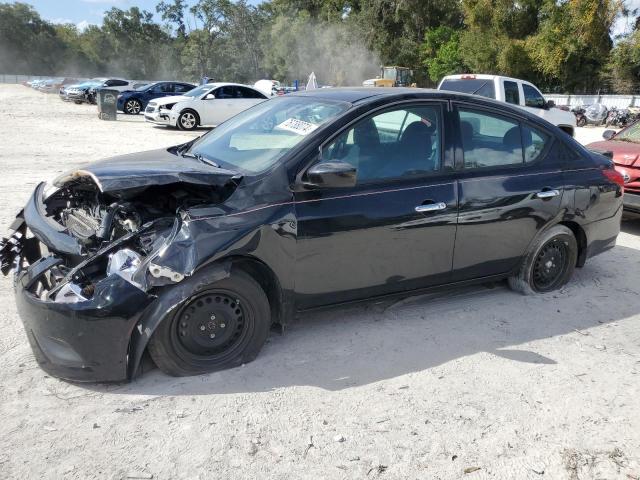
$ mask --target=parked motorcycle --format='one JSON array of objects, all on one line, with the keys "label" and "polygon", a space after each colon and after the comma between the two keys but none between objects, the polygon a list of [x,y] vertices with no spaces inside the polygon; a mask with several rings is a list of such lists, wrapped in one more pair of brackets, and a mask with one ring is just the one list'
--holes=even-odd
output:
[{"label": "parked motorcycle", "polygon": [[631,123],[635,120],[635,115],[633,115],[629,109],[625,108],[613,108],[608,111],[605,123],[607,127],[614,126],[621,127],[625,127]]},{"label": "parked motorcycle", "polygon": [[576,117],[576,123],[578,127],[582,127],[588,124],[593,125],[603,125],[607,119],[608,110],[606,106],[600,103],[596,103],[586,107],[578,106],[574,107],[572,111]]},{"label": "parked motorcycle", "polygon": [[583,127],[586,125],[587,121],[585,115],[585,109],[581,106],[576,106],[572,108],[571,107],[571,112],[575,115],[576,119],[576,125],[579,127]]}]

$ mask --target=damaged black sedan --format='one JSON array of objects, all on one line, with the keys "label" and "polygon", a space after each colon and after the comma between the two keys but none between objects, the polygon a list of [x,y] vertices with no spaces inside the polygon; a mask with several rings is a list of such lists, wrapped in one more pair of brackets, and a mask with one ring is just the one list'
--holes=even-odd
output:
[{"label": "damaged black sedan", "polygon": [[120,381],[134,378],[146,349],[160,369],[171,375],[201,374],[246,363],[256,357],[274,324],[285,326],[298,311],[391,295],[406,295],[442,286],[508,279],[510,287],[524,293],[544,293],[560,288],[587,259],[615,246],[622,210],[623,180],[609,159],[585,149],[556,127],[526,112],[482,98],[445,92],[397,88],[317,90],[274,99],[245,111],[199,139],[172,148],[129,155],[94,163],[38,186],[0,245],[1,272],[13,271],[19,312],[38,364],[52,375],[77,381]]}]

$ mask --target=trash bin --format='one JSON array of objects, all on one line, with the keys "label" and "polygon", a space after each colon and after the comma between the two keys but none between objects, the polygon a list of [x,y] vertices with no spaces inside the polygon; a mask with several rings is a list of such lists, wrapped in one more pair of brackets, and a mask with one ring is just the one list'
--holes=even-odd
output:
[{"label": "trash bin", "polygon": [[98,115],[100,119],[113,121],[117,120],[117,97],[120,92],[116,90],[106,89],[99,89],[97,92],[97,97]]}]

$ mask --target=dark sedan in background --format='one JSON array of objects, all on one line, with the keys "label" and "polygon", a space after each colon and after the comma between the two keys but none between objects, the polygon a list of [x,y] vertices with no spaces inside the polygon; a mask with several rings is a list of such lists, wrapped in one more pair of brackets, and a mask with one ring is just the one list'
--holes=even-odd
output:
[{"label": "dark sedan in background", "polygon": [[160,370],[172,375],[194,375],[239,365],[255,359],[274,323],[285,326],[299,311],[385,296],[408,295],[437,287],[507,279],[513,290],[527,294],[548,292],[561,288],[588,259],[615,246],[622,212],[623,179],[608,158],[586,149],[556,127],[524,110],[476,96],[407,88],[313,90],[268,100],[239,114],[212,131],[188,144],[100,161],[62,175],[51,185],[40,183],[0,247],[2,272],[14,271],[18,309],[37,360],[44,370],[62,378],[86,381],[132,379],[147,348]]},{"label": "dark sedan in background", "polygon": [[625,183],[624,208],[628,211],[640,214],[640,122],[636,122],[631,125],[624,128],[617,133],[613,130],[607,130],[603,133],[604,141],[595,142],[587,145],[587,148],[600,152],[609,156],[613,159],[617,170],[622,174]]},{"label": "dark sedan in background", "polygon": [[118,95],[117,104],[117,109],[127,114],[137,115],[145,109],[149,101],[158,98],[168,96],[180,95],[194,89],[196,85],[180,82],[156,82],[132,91],[127,91]]}]

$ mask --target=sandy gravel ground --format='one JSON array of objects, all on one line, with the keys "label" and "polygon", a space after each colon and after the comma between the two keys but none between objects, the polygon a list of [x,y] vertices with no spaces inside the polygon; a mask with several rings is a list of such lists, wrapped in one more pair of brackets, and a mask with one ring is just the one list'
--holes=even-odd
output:
[{"label": "sandy gravel ground", "polygon": [[[35,365],[16,311],[10,279],[0,279],[0,479],[93,479],[148,478],[159,479],[375,478],[390,479],[639,479],[640,469],[640,221],[626,221],[617,248],[589,262],[561,292],[530,297],[519,296],[502,285],[478,287],[390,303],[309,314],[282,336],[273,334],[258,360],[241,368],[196,378],[170,378],[154,370],[128,385],[74,385],[47,376]],[[123,117],[116,123],[98,121],[95,107],[66,104],[22,86],[0,86],[0,232],[4,231],[37,182],[79,164],[111,155],[179,143],[193,135],[151,127],[137,118]],[[580,138],[598,139],[601,129],[581,130]]]}]

